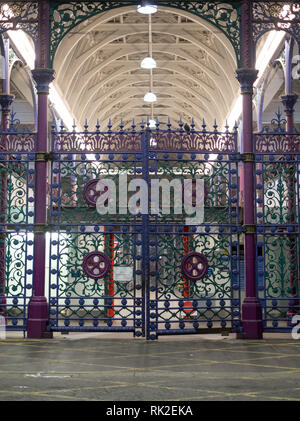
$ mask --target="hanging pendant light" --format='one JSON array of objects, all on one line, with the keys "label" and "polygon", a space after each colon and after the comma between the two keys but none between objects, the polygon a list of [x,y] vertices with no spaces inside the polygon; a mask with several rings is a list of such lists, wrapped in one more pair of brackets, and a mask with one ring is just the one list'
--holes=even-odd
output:
[{"label": "hanging pendant light", "polygon": [[149,119],[149,127],[151,128],[155,128],[156,126],[156,121],[153,119]]},{"label": "hanging pendant light", "polygon": [[152,14],[157,12],[157,6],[153,4],[150,3],[152,2],[145,0],[147,1],[142,1],[140,5],[137,6],[137,11],[142,14]]},{"label": "hanging pendant light", "polygon": [[148,92],[144,95],[144,101],[147,102],[153,102],[157,101],[157,97],[156,96],[153,92],[150,91]]},{"label": "hanging pendant light", "polygon": [[146,69],[151,69],[156,68],[156,61],[151,57],[145,57],[141,62],[141,68]]}]

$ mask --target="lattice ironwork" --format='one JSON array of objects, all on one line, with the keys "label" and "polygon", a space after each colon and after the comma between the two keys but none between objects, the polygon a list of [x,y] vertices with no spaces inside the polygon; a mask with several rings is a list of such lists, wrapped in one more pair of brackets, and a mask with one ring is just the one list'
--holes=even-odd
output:
[{"label": "lattice ironwork", "polygon": [[36,139],[37,133],[32,131],[30,128],[21,124],[19,119],[16,118],[16,113],[11,112],[9,118],[7,122],[7,130],[4,132],[0,132],[0,151],[21,153],[24,152],[34,152],[36,149]]},{"label": "lattice ironwork", "polygon": [[15,30],[20,29],[24,31],[31,36],[34,42],[37,43],[38,37],[38,2],[30,1],[32,2],[24,1],[9,1],[3,2],[0,6],[0,33],[10,30]]},{"label": "lattice ironwork", "polygon": [[300,135],[285,133],[280,114],[278,112],[273,133],[269,127],[263,133],[259,133],[254,136],[256,148],[256,171],[255,178],[256,200],[257,274],[260,281],[258,285],[259,295],[263,310],[263,316],[264,330],[291,330],[292,316],[300,313],[299,274],[299,171],[300,156],[298,143]]},{"label": "lattice ironwork", "polygon": [[27,308],[32,288],[33,240],[34,206],[34,200],[35,164],[33,159],[27,154],[23,153],[21,154],[0,154],[0,194],[1,198],[0,205],[0,256],[1,262],[0,277],[2,288],[1,292],[3,305],[0,304],[0,312],[5,315],[8,329],[17,329],[26,330]]},{"label": "lattice ironwork", "polygon": [[[207,130],[205,121],[203,119],[202,130],[196,130],[192,119],[191,126],[191,130],[187,133],[183,128],[183,124],[181,120],[178,127],[173,127],[169,120],[167,130],[161,130],[158,120],[156,124],[156,128],[151,130],[151,134],[149,150],[158,151],[162,150],[169,151],[199,151],[203,153],[235,153],[237,150],[237,127],[236,125],[231,133],[225,125],[225,131],[221,131],[215,122],[213,131]],[[60,127],[60,131],[55,131],[55,127],[53,127],[52,142],[52,150],[55,152],[79,152],[83,153],[100,152],[137,152],[142,150],[142,139],[134,120],[131,131],[123,131],[123,122],[121,122],[119,131],[112,131],[110,121],[108,124],[107,131],[100,131],[100,124],[97,122],[96,130],[90,131],[86,121],[83,132],[78,131],[74,124],[72,132],[67,132],[63,124]],[[146,125],[143,121],[140,128],[142,131],[149,127],[149,121]]]},{"label": "lattice ironwork", "polygon": [[[124,330],[153,339],[159,334],[195,332],[201,327],[240,330],[240,256],[239,239],[242,232],[238,199],[239,188],[236,131],[218,132],[216,124],[213,131],[208,131],[204,122],[201,132],[195,130],[193,123],[191,133],[184,132],[181,122],[176,131],[170,124],[167,130],[160,130],[159,125],[153,130],[144,125],[138,130],[133,122],[132,131],[124,131],[122,124],[119,132],[101,132],[98,122],[95,131],[89,133],[87,123],[84,132],[65,132],[63,125],[60,131],[52,133],[53,156],[51,176],[49,223],[55,230],[52,235],[49,257],[49,287],[51,330]],[[128,181],[145,180],[150,189],[151,179],[177,180],[181,186],[185,179],[203,179],[205,187],[204,219],[191,226],[186,226],[186,215],[176,215],[172,205],[168,214],[159,199],[160,212],[141,213],[120,212],[121,206],[117,199],[117,211],[112,214],[99,214],[94,202],[90,203],[85,196],[88,191],[94,198],[98,180],[109,179],[114,182],[119,192],[119,174],[126,174]],[[184,278],[181,268],[182,258],[192,251],[203,254],[208,266],[202,278],[192,281]],[[98,279],[94,276],[88,276],[82,265],[83,260],[92,252],[101,252],[110,259],[110,271],[104,278]],[[99,150],[99,144],[94,139],[109,139],[109,147]],[[135,193],[128,191],[128,204]],[[190,140],[197,137],[203,141],[197,143]],[[216,141],[203,142],[209,136]],[[82,147],[76,150],[78,138]],[[174,191],[169,195],[173,204]],[[90,184],[94,190],[89,191]]]},{"label": "lattice ironwork", "polygon": [[264,2],[260,1],[253,1],[253,31],[254,41],[257,42],[260,37],[265,33],[272,30],[282,30],[287,32],[294,37],[294,38],[299,44],[300,36],[300,6],[298,2],[282,1],[269,1]]},{"label": "lattice ironwork", "polygon": [[274,154],[289,153],[295,153],[299,152],[300,135],[294,127],[288,134],[286,131],[286,119],[282,118],[283,117],[279,109],[276,113],[276,118],[272,119],[270,126],[264,127],[262,131],[255,134],[255,153],[269,153]]},{"label": "lattice ironwork", "polygon": [[[73,28],[85,20],[103,12],[113,9],[126,6],[140,4],[136,1],[111,0],[106,2],[93,1],[75,2],[51,1],[51,16],[50,61],[53,66],[54,56],[59,44],[65,35]],[[216,27],[228,37],[235,51],[238,64],[240,60],[240,31],[239,8],[239,2],[227,2],[215,1],[211,2],[207,1],[198,1],[190,2],[183,0],[179,0],[165,1],[161,0],[158,5],[176,8],[196,15],[207,21]]]},{"label": "lattice ironwork", "polygon": [[10,116],[7,132],[0,132],[0,261],[0,314],[5,316],[7,329],[26,330],[27,314],[27,309],[32,290],[33,263],[34,211],[35,197],[34,193],[35,183],[35,150],[36,134],[31,132],[28,128],[21,126],[13,112]]}]

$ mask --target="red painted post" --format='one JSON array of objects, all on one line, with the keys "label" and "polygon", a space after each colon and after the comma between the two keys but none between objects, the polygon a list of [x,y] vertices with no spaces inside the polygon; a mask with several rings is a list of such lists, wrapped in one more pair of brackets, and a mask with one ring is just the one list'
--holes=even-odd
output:
[{"label": "red painted post", "polygon": [[[184,295],[184,298],[189,298],[190,296],[190,283],[189,279],[185,279],[183,295]],[[184,311],[187,315],[187,318],[189,318],[190,313],[193,311],[192,306],[192,302],[188,301],[184,301]],[[184,254],[187,254],[189,251],[189,236],[184,236]],[[184,226],[184,232],[188,233],[189,232],[189,228],[188,226]]]},{"label": "red painted post", "polygon": [[242,307],[242,322],[243,332],[238,334],[238,338],[257,339],[262,338],[262,314],[260,302],[257,297],[256,276],[256,250],[255,217],[254,177],[255,169],[254,155],[253,134],[252,100],[253,92],[253,84],[257,77],[257,71],[254,67],[254,50],[252,20],[252,1],[248,0],[243,0],[241,7],[241,38],[242,68],[237,70],[237,77],[241,86],[241,93],[243,97],[242,114],[243,128],[244,180],[247,180],[244,187],[244,224],[246,229],[245,236],[245,297]]},{"label": "red painted post", "polygon": [[36,65],[36,69],[31,72],[36,83],[38,96],[38,129],[37,138],[35,175],[36,179],[35,192],[35,197],[39,199],[35,201],[35,224],[34,247],[33,278],[33,294],[30,301],[28,309],[27,334],[28,338],[36,338],[51,337],[52,333],[46,331],[49,317],[48,306],[47,300],[45,296],[45,256],[46,244],[45,231],[47,220],[47,164],[45,155],[48,151],[48,103],[49,85],[54,78],[54,71],[48,68],[49,64],[49,43],[50,21],[50,2],[47,0],[41,0],[38,5],[38,44]]},{"label": "red painted post", "polygon": [[[108,286],[108,293],[109,297],[114,297],[115,292],[114,283],[114,234],[109,234],[109,244],[108,249],[109,247],[110,264],[110,268]],[[108,316],[113,318],[115,313],[114,308],[114,298],[112,298],[112,308],[108,308]]]}]

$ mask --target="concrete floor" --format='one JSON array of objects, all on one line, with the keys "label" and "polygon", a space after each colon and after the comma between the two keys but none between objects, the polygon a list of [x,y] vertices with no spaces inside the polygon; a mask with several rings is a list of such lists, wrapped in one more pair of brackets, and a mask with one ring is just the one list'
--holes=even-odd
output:
[{"label": "concrete floor", "polygon": [[36,340],[24,339],[22,334],[8,333],[6,340],[0,340],[0,401],[154,401],[158,402],[175,401],[273,401],[300,400],[300,340],[293,340],[289,334],[274,335],[266,334],[262,341],[235,340],[235,336],[207,335],[168,337],[160,337],[158,341],[146,341],[142,339],[133,339],[131,335],[121,334],[86,333],[65,335],[55,334],[53,339]]}]

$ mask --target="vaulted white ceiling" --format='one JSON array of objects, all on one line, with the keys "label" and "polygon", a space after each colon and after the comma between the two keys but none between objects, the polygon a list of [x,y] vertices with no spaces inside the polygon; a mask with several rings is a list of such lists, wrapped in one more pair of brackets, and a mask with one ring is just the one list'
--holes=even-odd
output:
[{"label": "vaulted white ceiling", "polygon": [[[59,87],[77,121],[83,125],[86,118],[92,127],[99,120],[102,128],[106,127],[110,118],[113,128],[117,128],[122,118],[125,127],[129,127],[134,119],[137,125],[142,119],[151,118],[151,105],[143,101],[144,94],[149,90],[150,78],[150,70],[140,69],[140,62],[148,53],[148,16],[137,13],[136,7],[131,6],[103,13],[87,20],[73,29],[62,41],[57,51],[54,63],[56,74],[56,83]],[[226,36],[218,29],[204,20],[188,13],[160,6],[158,12],[152,15],[152,51],[158,67],[153,70],[153,91],[157,96],[153,111],[154,118],[165,124],[168,117],[177,125],[180,118],[189,125],[193,116],[197,128],[201,127],[203,117],[210,127],[216,119],[221,125],[230,110],[240,88],[235,78],[236,60],[233,48]]]}]

